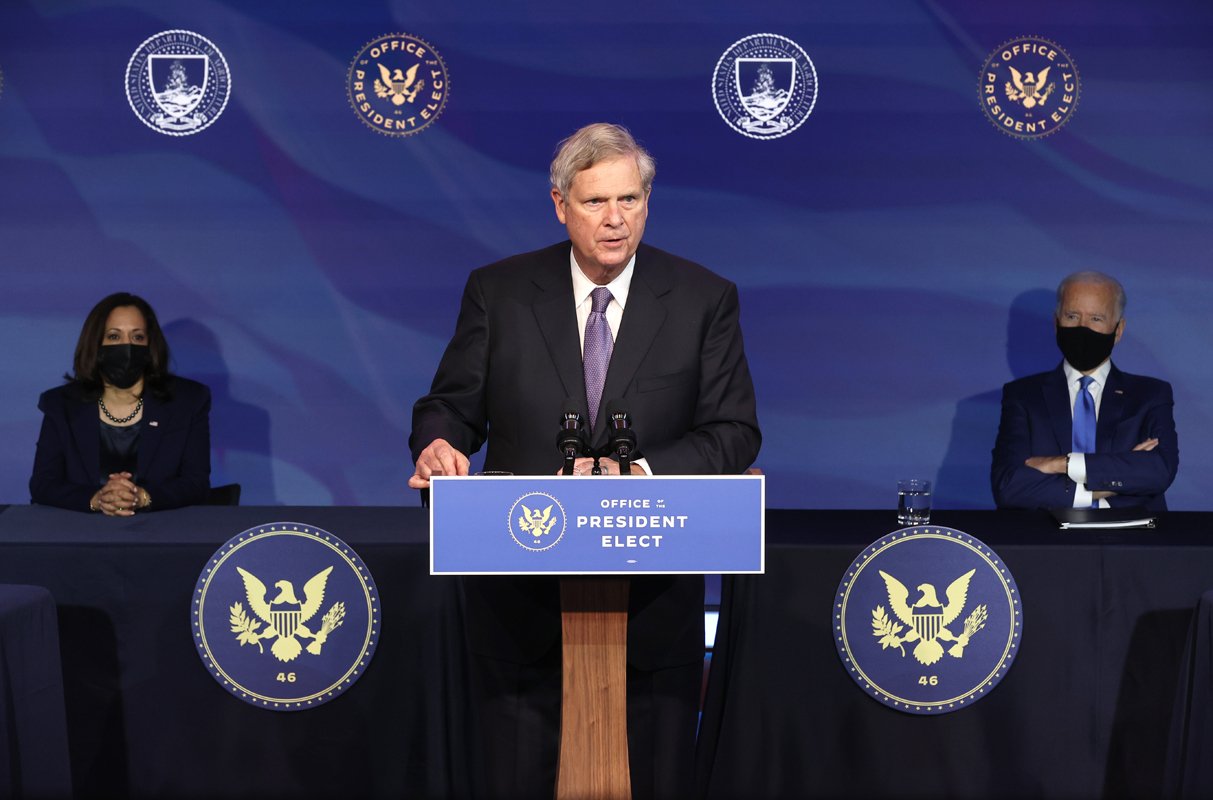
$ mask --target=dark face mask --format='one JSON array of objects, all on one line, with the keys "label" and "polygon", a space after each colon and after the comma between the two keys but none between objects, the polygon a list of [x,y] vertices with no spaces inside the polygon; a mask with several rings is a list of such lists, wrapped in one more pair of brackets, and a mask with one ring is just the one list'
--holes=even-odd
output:
[{"label": "dark face mask", "polygon": [[1070,327],[1056,326],[1056,337],[1057,345],[1068,363],[1080,372],[1086,372],[1095,368],[1111,355],[1116,339],[1116,333],[1101,333],[1082,326]]},{"label": "dark face mask", "polygon": [[149,349],[147,345],[121,344],[123,345],[106,345],[99,348],[98,355],[98,366],[106,382],[120,389],[130,388],[142,377],[150,359]]}]

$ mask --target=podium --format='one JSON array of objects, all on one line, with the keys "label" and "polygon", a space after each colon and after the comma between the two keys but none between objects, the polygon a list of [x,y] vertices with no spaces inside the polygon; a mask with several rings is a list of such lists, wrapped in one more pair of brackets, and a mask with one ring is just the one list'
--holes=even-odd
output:
[{"label": "podium", "polygon": [[562,695],[557,798],[627,798],[631,796],[627,735],[626,694],[628,576],[648,574],[754,574],[765,570],[765,479],[759,475],[738,476],[622,476],[546,477],[507,476],[433,477],[430,498],[430,567],[433,575],[548,575],[560,577],[562,640]]}]

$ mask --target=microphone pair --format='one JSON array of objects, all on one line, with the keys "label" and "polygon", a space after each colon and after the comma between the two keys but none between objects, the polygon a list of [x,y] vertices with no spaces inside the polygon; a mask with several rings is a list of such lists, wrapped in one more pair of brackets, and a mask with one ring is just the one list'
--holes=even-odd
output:
[{"label": "microphone pair", "polygon": [[566,474],[572,474],[572,462],[579,456],[593,457],[595,461],[604,456],[613,456],[619,461],[621,474],[630,474],[630,461],[636,448],[636,436],[631,426],[630,414],[615,399],[606,404],[607,424],[610,441],[607,447],[596,452],[591,450],[589,437],[577,403],[569,397],[564,404],[556,446],[565,458]]}]

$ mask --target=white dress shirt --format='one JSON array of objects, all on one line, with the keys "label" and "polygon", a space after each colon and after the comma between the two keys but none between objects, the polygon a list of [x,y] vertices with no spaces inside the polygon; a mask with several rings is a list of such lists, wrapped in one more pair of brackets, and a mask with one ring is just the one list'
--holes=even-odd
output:
[{"label": "white dress shirt", "polygon": [[[570,247],[570,264],[573,288],[573,294],[581,351],[584,357],[585,326],[592,309],[592,291],[600,286],[587,278],[580,268]],[[605,313],[613,343],[617,336],[626,304],[635,264],[634,254],[621,273],[606,286],[612,296]],[[646,459],[639,459],[632,462],[641,468],[648,476],[652,474]]]},{"label": "white dress shirt", "polygon": [[[1084,453],[1070,453],[1067,466],[1067,475],[1076,485],[1073,508],[1091,508],[1093,500],[1093,492],[1086,487],[1087,476]],[[1101,405],[1102,395],[1111,367],[1110,359],[1106,359],[1090,376],[1092,380],[1087,389],[1093,396],[1097,421]],[[1085,375],[1063,360],[1063,370],[1066,376],[1072,420],[1081,379]],[[1098,507],[1103,508],[1111,507],[1105,498],[1098,501]]]}]

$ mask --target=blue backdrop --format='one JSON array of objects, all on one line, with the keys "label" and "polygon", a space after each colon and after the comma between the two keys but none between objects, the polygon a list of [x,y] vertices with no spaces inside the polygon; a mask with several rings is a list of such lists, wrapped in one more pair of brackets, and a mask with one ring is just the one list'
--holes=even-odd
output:
[{"label": "blue backdrop", "polygon": [[[1213,4],[1188,0],[1029,2],[869,0],[584,4],[474,0],[320,3],[274,0],[1,0],[0,10],[0,362],[3,396],[0,502],[23,502],[38,429],[37,394],[62,379],[85,313],[103,294],[126,289],[149,298],[165,323],[179,373],[208,383],[213,391],[213,483],[241,482],[246,504],[412,504],[407,438],[411,405],[426,389],[454,322],[460,290],[470,268],[563,238],[548,197],[547,166],[555,143],[583,123],[607,119],[628,125],[659,161],[645,240],[705,264],[738,283],[765,440],[758,464],[767,474],[770,506],[893,507],[897,477],[934,477],[938,506],[989,507],[988,472],[1002,382],[1056,365],[1050,318],[1057,279],[1076,268],[1097,268],[1119,276],[1129,290],[1128,327],[1114,359],[1124,370],[1169,378],[1175,385],[1182,466],[1168,498],[1174,508],[1207,508],[1206,487],[1213,484],[1213,378],[1205,365],[1213,294]],[[219,46],[232,70],[232,100],[212,126],[190,137],[161,136],[134,116],[123,91],[127,61],[145,38],[174,27],[198,32]],[[729,129],[712,104],[711,79],[718,58],[738,38],[774,32],[798,42],[815,62],[821,91],[810,119],[784,138],[756,142]],[[1047,37],[1070,52],[1082,77],[1082,96],[1072,122],[1052,137],[1028,142],[999,133],[979,110],[978,74],[994,47],[1023,34]],[[349,64],[365,43],[398,30],[429,40],[450,70],[449,100],[439,121],[407,139],[375,134],[357,119],[344,89]]]}]

